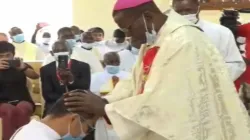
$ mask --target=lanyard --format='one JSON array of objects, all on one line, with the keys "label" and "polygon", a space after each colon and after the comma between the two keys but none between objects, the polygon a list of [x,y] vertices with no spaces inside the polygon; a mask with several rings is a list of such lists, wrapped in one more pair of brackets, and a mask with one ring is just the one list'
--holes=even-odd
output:
[{"label": "lanyard", "polygon": [[[58,71],[56,71],[56,74],[58,81],[59,79],[60,85],[63,85],[63,82],[61,77]],[[71,59],[70,61],[69,59],[68,66],[67,65],[68,69],[71,69],[72,63]]]}]

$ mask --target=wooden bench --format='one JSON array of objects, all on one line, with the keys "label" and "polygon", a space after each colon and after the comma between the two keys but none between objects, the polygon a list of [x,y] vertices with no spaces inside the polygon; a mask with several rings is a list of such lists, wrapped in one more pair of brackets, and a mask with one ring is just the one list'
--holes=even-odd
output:
[{"label": "wooden bench", "polygon": [[[44,101],[42,96],[41,87],[40,78],[36,80],[34,80],[28,79],[27,81],[27,85],[32,98],[35,103],[36,107],[36,109],[34,113],[34,115],[41,117],[43,113]],[[39,74],[40,74],[40,69],[42,66],[42,61],[28,61],[30,62],[25,62],[28,64],[33,67],[34,70]]]}]

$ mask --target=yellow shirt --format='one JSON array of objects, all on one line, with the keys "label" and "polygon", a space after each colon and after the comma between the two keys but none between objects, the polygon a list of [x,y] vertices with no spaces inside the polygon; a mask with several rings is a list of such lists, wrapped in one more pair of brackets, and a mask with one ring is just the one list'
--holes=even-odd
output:
[{"label": "yellow shirt", "polygon": [[31,61],[38,60],[42,60],[44,59],[44,55],[43,51],[34,44],[30,43],[25,41],[26,42],[20,43],[14,43],[16,42],[11,43],[15,46],[15,52],[16,52],[15,56],[18,57],[23,58],[24,61]]}]

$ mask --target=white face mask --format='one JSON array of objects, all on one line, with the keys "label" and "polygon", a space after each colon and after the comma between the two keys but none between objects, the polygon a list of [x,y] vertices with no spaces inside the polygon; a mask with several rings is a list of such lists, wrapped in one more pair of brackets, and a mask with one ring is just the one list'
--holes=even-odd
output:
[{"label": "white face mask", "polygon": [[95,41],[94,43],[84,43],[83,41],[82,46],[83,48],[88,49],[92,49],[95,45],[96,47],[96,45]]},{"label": "white face mask", "polygon": [[241,44],[245,44],[246,40],[246,38],[242,37],[238,37],[236,40],[237,42]]},{"label": "white face mask", "polygon": [[184,15],[182,16],[191,22],[195,24],[197,23],[199,19],[197,17],[198,12],[199,14],[199,9],[200,9],[199,7],[197,13],[193,14]]},{"label": "white face mask", "polygon": [[188,15],[183,15],[186,19],[195,24],[197,23],[198,19],[196,14],[190,14]]},{"label": "white face mask", "polygon": [[42,42],[46,44],[48,44],[50,42],[51,38],[42,38]]},{"label": "white face mask", "polygon": [[147,24],[144,16],[143,14],[144,26],[145,24],[146,34],[145,32],[146,36],[146,39],[147,43],[146,41],[147,45],[153,45],[155,42],[157,38],[157,34],[154,27],[154,24],[152,24],[152,32],[151,30],[152,33],[149,32],[147,28]]}]

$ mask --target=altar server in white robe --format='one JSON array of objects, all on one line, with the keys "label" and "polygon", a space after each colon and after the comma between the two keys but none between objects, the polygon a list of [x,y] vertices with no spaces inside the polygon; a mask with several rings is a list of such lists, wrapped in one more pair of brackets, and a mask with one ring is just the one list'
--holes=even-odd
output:
[{"label": "altar server in white robe", "polygon": [[130,45],[130,43],[126,40],[126,36],[124,32],[120,29],[116,29],[113,34],[113,39],[105,41],[107,42],[105,43],[108,48],[113,52],[118,52],[128,48]]},{"label": "altar server in white robe", "polygon": [[120,57],[120,69],[124,71],[131,72],[132,72],[133,67],[138,57],[141,45],[142,45],[142,42],[140,40],[136,40],[132,38],[131,39],[131,44],[128,49],[125,49],[119,52],[118,53]]},{"label": "altar server in white robe", "polygon": [[184,17],[188,20],[195,24],[203,30],[204,32],[215,45],[224,59],[226,63],[230,73],[232,80],[234,81],[245,71],[246,67],[245,63],[236,44],[235,38],[234,37],[231,31],[227,28],[221,25],[213,23],[208,21],[202,20],[199,18],[200,8],[199,1],[197,0],[173,0],[173,1],[172,5],[175,11]]},{"label": "altar server in white robe", "polygon": [[[92,73],[97,72],[103,71],[103,68],[100,62],[93,53],[87,50],[83,49],[79,47],[76,47],[76,43],[75,37],[73,33],[69,27],[62,27],[58,32],[58,40],[65,41],[66,41],[68,46],[73,50],[71,57],[71,59],[73,59],[87,63],[90,65],[91,71]],[[43,66],[48,64],[56,60],[55,59],[51,54],[47,56],[44,61]]]},{"label": "altar server in white robe", "polygon": [[10,35],[13,42],[12,43],[15,47],[16,52],[15,56],[18,57],[23,58],[24,61],[30,61],[39,60],[43,60],[45,56],[44,52],[37,46],[35,44],[28,42],[25,40],[25,36],[23,32],[20,28],[16,27],[13,27],[9,32]]},{"label": "altar server in white robe", "polygon": [[130,74],[131,73],[120,70],[120,60],[119,55],[115,52],[109,52],[104,55],[104,60],[105,70],[102,72],[93,73],[91,79],[91,86],[90,90],[94,93],[98,95],[105,95],[112,91],[117,83],[121,80],[127,79],[130,78]]},{"label": "altar server in white robe", "polygon": [[45,56],[49,55],[51,50],[52,50],[51,43],[52,43],[51,38],[51,34],[49,32],[43,31],[38,31],[37,34],[37,43],[36,43],[39,48],[44,52]]},{"label": "altar server in white robe", "polygon": [[68,110],[74,112],[82,111],[100,116],[104,116],[108,122],[111,122],[114,129],[121,140],[222,140],[249,140],[250,134],[250,119],[245,108],[239,98],[237,94],[225,63],[222,57],[214,45],[205,34],[200,31],[199,28],[178,14],[174,10],[170,10],[167,15],[163,14],[152,0],[117,0],[113,13],[113,17],[118,26],[122,29],[126,30],[131,36],[146,42],[151,45],[141,47],[138,59],[131,79],[119,82],[109,96],[105,96],[106,100],[92,93],[85,91],[87,94],[78,93],[78,95],[66,94],[65,99],[65,105],[68,106]]},{"label": "altar server in white robe", "polygon": [[113,34],[113,39],[105,41],[105,43],[101,45],[98,45],[98,43],[96,43],[96,46],[93,51],[100,60],[103,60],[104,55],[109,52],[119,52],[124,50],[128,48],[129,48],[130,44],[126,39],[126,36],[124,32],[119,29],[116,29]]}]

